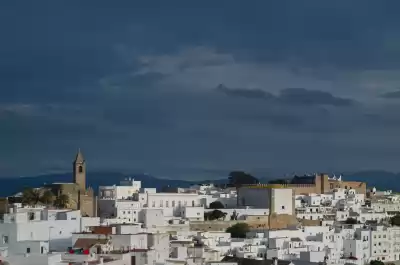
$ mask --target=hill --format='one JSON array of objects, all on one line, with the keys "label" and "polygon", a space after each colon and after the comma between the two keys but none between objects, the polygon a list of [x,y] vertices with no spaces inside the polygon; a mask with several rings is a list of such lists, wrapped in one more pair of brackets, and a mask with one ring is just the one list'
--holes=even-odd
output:
[{"label": "hill", "polygon": [[[200,182],[198,181],[194,181],[180,180],[157,178],[153,176],[144,174],[125,174],[118,172],[91,172],[87,174],[87,183],[97,192],[100,185],[104,186],[117,184],[128,176],[133,177],[133,178],[142,182],[142,187],[153,187],[160,189],[165,186],[178,187],[187,187]],[[39,187],[46,183],[63,182],[71,182],[72,177],[72,173],[63,173],[61,174],[51,174],[27,177],[2,178],[0,188],[0,197],[9,196],[23,190],[26,187]],[[400,191],[400,174],[384,171],[374,170],[376,171],[369,171],[351,172],[343,174],[345,180],[363,181],[367,182],[368,187],[374,187],[385,190],[390,189],[396,191]],[[227,179],[219,179],[221,180],[203,181],[199,181],[203,183],[208,182],[213,182],[217,184],[222,184],[227,182]],[[259,180],[263,183],[267,183],[270,178],[262,178]]]},{"label": "hill", "polygon": [[344,179],[347,180],[362,181],[367,182],[367,187],[375,187],[380,190],[387,190],[400,191],[400,173],[396,173],[384,171],[374,170],[372,171],[362,171],[351,173],[344,174]]},{"label": "hill", "polygon": [[[194,182],[182,180],[174,180],[158,178],[149,175],[139,174],[128,175],[117,172],[92,172],[87,174],[87,183],[97,192],[99,186],[104,186],[117,184],[128,176],[133,178],[142,182],[142,187],[153,187],[160,189],[165,186],[178,187],[187,187],[199,182]],[[50,174],[31,177],[26,177],[2,178],[0,188],[0,197],[9,196],[21,191],[26,187],[39,187],[49,183],[60,182],[71,182],[72,178],[72,173],[64,173],[60,174]]]}]

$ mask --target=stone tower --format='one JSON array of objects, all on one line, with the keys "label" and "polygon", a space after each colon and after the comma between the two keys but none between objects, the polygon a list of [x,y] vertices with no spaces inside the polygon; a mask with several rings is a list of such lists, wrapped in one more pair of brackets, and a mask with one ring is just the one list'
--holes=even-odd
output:
[{"label": "stone tower", "polygon": [[84,158],[80,150],[80,148],[73,163],[73,182],[77,184],[78,184],[80,191],[85,192],[86,190],[86,163]]}]

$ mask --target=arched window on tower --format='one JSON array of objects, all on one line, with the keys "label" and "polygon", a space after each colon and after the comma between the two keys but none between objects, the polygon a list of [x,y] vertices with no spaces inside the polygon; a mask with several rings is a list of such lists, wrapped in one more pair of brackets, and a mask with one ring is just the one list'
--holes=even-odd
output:
[{"label": "arched window on tower", "polygon": [[81,166],[79,166],[78,171],[80,173],[84,172],[83,171],[83,167]]}]

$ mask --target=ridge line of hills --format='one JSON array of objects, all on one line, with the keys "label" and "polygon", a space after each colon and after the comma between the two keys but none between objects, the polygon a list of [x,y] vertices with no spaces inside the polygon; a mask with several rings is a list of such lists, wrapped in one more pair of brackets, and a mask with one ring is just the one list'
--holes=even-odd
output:
[{"label": "ridge line of hills", "polygon": [[[142,182],[142,187],[153,187],[160,189],[165,186],[178,187],[188,187],[194,184],[212,182],[216,184],[222,184],[227,183],[228,177],[212,180],[193,181],[173,179],[158,178],[150,175],[142,174],[124,174],[120,172],[88,172],[86,178],[88,186],[91,186],[96,193],[99,186],[118,185],[120,180],[122,180],[129,176]],[[66,173],[49,174],[27,177],[14,177],[0,178],[0,196],[9,196],[21,191],[26,187],[39,187],[49,183],[62,182],[72,182],[72,175],[71,171]],[[367,182],[367,186],[385,190],[400,190],[400,173],[396,173],[379,170],[371,170],[369,171],[362,171],[343,174],[343,179],[346,180],[362,181]],[[260,182],[265,183],[272,179],[277,179],[275,177],[260,178]]]}]

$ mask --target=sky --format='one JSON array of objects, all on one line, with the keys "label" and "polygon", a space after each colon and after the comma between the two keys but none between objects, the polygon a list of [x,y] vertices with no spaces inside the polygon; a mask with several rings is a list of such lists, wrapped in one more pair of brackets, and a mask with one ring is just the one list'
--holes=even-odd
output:
[{"label": "sky", "polygon": [[163,177],[187,179],[221,178],[232,170],[243,170],[259,176],[312,172],[341,172],[376,169],[400,172],[400,21],[398,1],[263,1],[143,1],[42,1],[2,1],[0,8],[0,176],[21,176],[70,171],[75,152],[80,148],[86,157],[88,171],[115,171],[129,173],[148,173]]}]

